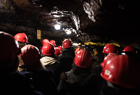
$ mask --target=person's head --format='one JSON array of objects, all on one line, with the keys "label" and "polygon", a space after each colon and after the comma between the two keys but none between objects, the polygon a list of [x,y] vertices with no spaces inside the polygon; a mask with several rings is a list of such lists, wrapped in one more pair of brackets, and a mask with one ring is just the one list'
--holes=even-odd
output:
[{"label": "person's head", "polygon": [[111,44],[108,44],[104,46],[102,53],[106,54],[105,55],[105,56],[109,54],[110,53],[117,53],[117,47],[116,49],[115,45]]},{"label": "person's head", "polygon": [[121,54],[123,55],[128,54],[126,55],[136,56],[137,52],[135,48],[131,46],[126,46],[123,50]]},{"label": "person's head", "polygon": [[82,44],[80,43],[78,43],[78,48],[82,48]]},{"label": "person's head", "polygon": [[[112,85],[116,87],[120,87],[128,89],[140,89],[140,72],[139,67],[140,69],[140,63],[136,61],[133,57],[126,55],[119,55],[115,57],[114,57],[107,61],[107,62],[101,73],[101,77],[107,81],[107,82],[112,84]],[[108,86],[110,86],[109,84]]]},{"label": "person's head", "polygon": [[116,53],[109,53],[104,59],[102,63],[100,64],[102,68],[104,68],[106,64],[107,61],[114,57],[118,56],[118,54]]},{"label": "person's head", "polygon": [[60,51],[56,46],[55,51],[54,53],[57,58],[61,53]]},{"label": "person's head", "polygon": [[50,42],[55,48],[56,44],[55,40],[50,40]]},{"label": "person's head", "polygon": [[54,48],[54,46],[52,44],[48,43],[46,43],[46,44],[42,46],[41,51],[42,54],[46,56],[53,56],[55,51]]},{"label": "person's head", "polygon": [[60,46],[56,47],[59,49],[61,55],[62,51],[62,47]]},{"label": "person's head", "polygon": [[77,69],[77,67],[80,68],[84,69],[88,69],[88,68],[92,67],[93,63],[93,61],[91,53],[85,49],[81,49],[76,55],[74,59],[74,63],[76,67],[74,68]]},{"label": "person's head", "polygon": [[65,39],[62,44],[62,46],[64,49],[71,48],[72,44],[70,40],[69,39]]},{"label": "person's head", "polygon": [[20,47],[21,48],[27,44],[28,42],[28,38],[26,34],[24,33],[17,33],[14,37],[18,42],[18,43]]},{"label": "person's head", "polygon": [[58,46],[58,48],[61,52],[62,51],[62,47],[60,46]]},{"label": "person's head", "polygon": [[47,39],[43,39],[42,41],[42,45],[44,45],[50,41]]},{"label": "person's head", "polygon": [[40,59],[41,57],[39,50],[36,46],[32,45],[25,45],[22,49],[21,47],[21,51],[22,53],[20,55],[21,61],[19,65],[19,68],[24,69],[33,70],[37,70],[35,71],[40,70],[44,69],[43,65],[40,63]]},{"label": "person's head", "polygon": [[20,48],[19,47],[18,43],[11,34],[1,31],[0,32],[0,45],[1,43],[0,50],[0,55],[1,53],[0,60],[0,72],[4,73],[8,72],[6,73],[15,72],[17,70],[19,62],[18,57],[18,56],[21,52]]}]

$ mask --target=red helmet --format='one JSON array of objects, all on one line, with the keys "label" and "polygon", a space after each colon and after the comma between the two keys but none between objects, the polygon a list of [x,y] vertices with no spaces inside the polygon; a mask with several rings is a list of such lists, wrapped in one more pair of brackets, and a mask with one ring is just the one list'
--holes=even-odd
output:
[{"label": "red helmet", "polygon": [[56,46],[55,40],[50,40],[50,43],[54,46]]},{"label": "red helmet", "polygon": [[127,55],[119,55],[115,57],[114,57],[107,61],[107,62],[101,73],[101,76],[106,80],[112,83],[126,88],[135,89],[140,89],[140,73],[139,66],[140,68],[140,63],[139,63],[133,58]]},{"label": "red helmet", "polygon": [[105,45],[102,52],[107,54],[110,53],[116,53],[117,52],[116,47],[112,44],[108,44],[106,45]]},{"label": "red helmet", "polygon": [[70,40],[66,39],[65,39],[62,44],[62,47],[65,48],[70,48],[72,45]]},{"label": "red helmet", "polygon": [[14,37],[17,41],[21,42],[25,42],[28,43],[28,38],[26,34],[24,33],[19,33],[14,36]]},{"label": "red helmet", "polygon": [[17,56],[21,53],[21,51],[19,47],[18,43],[14,38],[13,36],[5,32],[1,32],[0,30],[0,46],[1,44],[0,49],[0,55],[1,53],[0,57],[0,61],[1,61],[13,58]]},{"label": "red helmet", "polygon": [[62,51],[62,47],[60,46],[58,46],[58,48],[61,52]]},{"label": "red helmet", "polygon": [[59,49],[57,48],[55,48],[55,52],[54,53],[56,56],[57,57],[61,54]]},{"label": "red helmet", "polygon": [[54,54],[55,50],[54,51],[54,46],[52,44],[48,43],[47,43],[44,45],[43,46],[41,49],[42,54],[46,55],[50,55]]},{"label": "red helmet", "polygon": [[105,66],[107,61],[112,58],[116,56],[118,56],[118,54],[116,53],[109,53],[104,59],[104,61],[100,64],[102,67],[103,69]]},{"label": "red helmet", "polygon": [[89,51],[85,50],[86,49],[81,49],[77,54],[74,59],[74,63],[79,67],[83,68],[87,68],[91,66],[93,63],[92,57]]},{"label": "red helmet", "polygon": [[32,45],[25,45],[25,46],[21,48],[22,53],[20,55],[21,58],[24,63],[24,65],[29,65],[33,64],[37,62],[39,62],[39,61],[41,57],[39,50],[36,46]]},{"label": "red helmet", "polygon": [[49,42],[49,40],[47,39],[43,39],[42,41],[42,45],[43,45]]},{"label": "red helmet", "polygon": [[134,47],[130,46],[126,46],[123,50],[123,52],[130,52],[136,54],[136,51]]}]

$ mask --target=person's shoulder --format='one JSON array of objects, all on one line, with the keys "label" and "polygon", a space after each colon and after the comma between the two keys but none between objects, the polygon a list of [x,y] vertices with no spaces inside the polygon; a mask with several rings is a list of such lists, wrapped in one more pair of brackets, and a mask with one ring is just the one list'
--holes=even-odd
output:
[{"label": "person's shoulder", "polygon": [[23,73],[19,72],[12,72],[14,73],[10,73],[9,76],[15,78],[13,77],[23,79],[25,78],[25,75]]},{"label": "person's shoulder", "polygon": [[6,81],[7,78],[11,80],[20,79],[24,79],[25,76],[23,76],[25,75],[19,72],[13,72],[11,73],[6,74],[8,73],[4,73],[0,74],[1,78],[1,79],[5,79]]}]

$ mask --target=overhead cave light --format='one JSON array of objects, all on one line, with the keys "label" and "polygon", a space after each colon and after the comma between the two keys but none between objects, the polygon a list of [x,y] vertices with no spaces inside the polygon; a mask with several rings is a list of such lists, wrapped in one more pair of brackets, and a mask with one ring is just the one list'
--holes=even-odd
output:
[{"label": "overhead cave light", "polygon": [[[80,28],[80,20],[78,16],[78,15],[75,14],[71,11],[69,11],[59,10],[56,5],[53,10],[49,13],[43,12],[39,14],[43,14],[45,17],[46,15],[47,21],[46,20],[47,24],[47,25],[52,27],[56,30],[58,31],[62,30],[63,31],[68,35],[72,34],[72,32],[79,35],[79,32],[78,32]],[[48,24],[49,21],[50,24]],[[66,31],[67,29],[67,33]]]},{"label": "overhead cave light", "polygon": [[[76,30],[79,30],[80,27],[80,20],[79,17],[71,11],[64,11],[64,10],[60,10],[57,8],[57,6],[54,7],[54,9],[50,13],[51,16],[54,17],[55,19],[60,19],[60,18],[63,18],[64,19],[65,18],[65,19],[71,19],[71,22],[68,22],[70,24],[70,23],[73,23],[75,26],[74,26],[76,28]],[[63,23],[66,21],[63,21]],[[73,26],[72,27],[73,27]]]},{"label": "overhead cave light", "polygon": [[74,43],[71,45],[75,46],[78,46],[78,43]]},{"label": "overhead cave light", "polygon": [[70,35],[72,33],[71,30],[67,30],[66,33],[66,34]]},{"label": "overhead cave light", "polygon": [[82,45],[82,47],[85,47],[85,45]]},{"label": "overhead cave light", "polygon": [[77,37],[80,37],[80,34],[77,34]]},{"label": "overhead cave light", "polygon": [[125,55],[127,54],[123,52],[120,54]]},{"label": "overhead cave light", "polygon": [[63,28],[64,32],[68,35],[73,34],[71,33],[76,31],[76,30],[72,28]]},{"label": "overhead cave light", "polygon": [[61,25],[59,24],[55,24],[54,27],[56,30],[60,30],[61,29]]}]

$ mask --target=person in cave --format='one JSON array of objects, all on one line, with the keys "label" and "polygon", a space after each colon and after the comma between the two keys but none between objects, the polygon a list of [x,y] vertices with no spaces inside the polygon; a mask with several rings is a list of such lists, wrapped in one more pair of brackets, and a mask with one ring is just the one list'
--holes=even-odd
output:
[{"label": "person in cave", "polygon": [[58,57],[57,59],[58,61],[61,65],[62,69],[63,72],[68,71],[72,68],[73,58],[74,60],[75,55],[74,50],[72,48],[72,44],[70,40],[69,39],[65,39],[62,43],[62,48],[63,48],[62,52]]},{"label": "person in cave", "polygon": [[49,40],[47,39],[43,39],[42,41],[42,45],[46,45],[44,44],[49,43]]},{"label": "person in cave", "polygon": [[110,53],[118,53],[118,50],[116,46],[112,44],[108,44],[104,46],[103,49],[102,53],[104,54],[104,58],[105,57]]},{"label": "person in cave", "polygon": [[100,92],[100,95],[140,95],[140,69],[139,71],[140,66],[139,62],[134,58],[130,56],[126,55],[119,55],[115,57],[114,57],[107,61],[108,64],[106,64],[101,73],[101,76],[107,83],[102,86],[102,88]]},{"label": "person in cave", "polygon": [[63,69],[60,64],[57,60],[55,54],[54,55],[55,52],[54,47],[51,43],[47,43],[44,45],[43,46],[41,49],[42,56],[40,60],[43,65],[44,65],[46,69],[52,71],[53,73],[52,77],[54,80],[56,84],[57,87],[59,80],[61,72],[62,74],[62,69]]},{"label": "person in cave", "polygon": [[54,50],[55,50],[54,55],[55,53],[56,59],[61,53],[61,52],[58,47],[55,47]]},{"label": "person in cave", "polygon": [[114,57],[118,56],[120,54],[114,53],[109,53],[104,59],[102,63],[100,64],[103,69],[107,63],[107,61]]},{"label": "person in cave", "polygon": [[56,44],[55,40],[50,40],[50,42],[54,47],[55,49]]},{"label": "person in cave", "polygon": [[25,75],[26,79],[28,80],[34,85],[35,89],[36,89],[46,95],[57,95],[57,92],[56,85],[52,77],[52,73],[53,74],[50,70],[46,70],[45,66],[40,62],[41,55],[40,54],[39,50],[36,46],[32,45],[26,45],[21,49],[22,53],[18,56],[20,56],[21,60],[19,60],[23,62],[20,62],[19,67],[19,68],[24,70],[20,71],[21,73]]},{"label": "person in cave", "polygon": [[98,82],[101,82],[98,79],[98,78],[95,73],[92,72],[92,71],[94,64],[93,59],[91,54],[88,50],[84,49],[81,49],[76,55],[74,59],[74,63],[72,69],[70,71],[64,72],[61,74],[61,79],[57,88],[59,94],[62,95],[98,95],[99,90],[100,92],[100,86],[99,88]]},{"label": "person in cave", "polygon": [[119,55],[118,50],[118,48],[114,45],[112,44],[108,44],[104,46],[103,49],[102,53],[104,54],[104,59],[102,63],[100,64],[102,68],[104,68],[107,61],[107,60],[111,59],[111,58]]},{"label": "person in cave", "polygon": [[11,34],[1,31],[0,32],[0,45],[1,43],[0,50],[0,77],[1,75],[0,82],[0,87],[1,89],[0,94],[3,95],[44,95],[44,94],[34,89],[34,87],[30,82],[26,80],[25,76],[19,72],[17,70],[19,63],[19,59],[18,55],[21,53],[21,49],[19,47],[18,43]]},{"label": "person in cave", "polygon": [[62,47],[60,46],[56,47],[60,50],[60,55],[62,52]]},{"label": "person in cave", "polygon": [[126,55],[134,57],[136,60],[140,62],[139,55],[139,54],[138,50],[134,47],[129,45],[130,46],[127,46],[123,49],[121,53],[122,55]]},{"label": "person in cave", "polygon": [[[106,44],[103,48],[102,53],[104,54],[104,58],[102,62],[98,65],[95,67],[100,68],[100,72],[98,69],[98,74],[100,74],[102,70],[103,67],[104,69],[104,65],[105,65],[107,60],[120,54],[118,54],[118,49],[115,45],[111,44]],[[96,70],[96,69],[95,68],[95,70]]]},{"label": "person in cave", "polygon": [[78,50],[79,52],[82,48],[83,50],[82,45],[81,43],[78,43],[78,47],[75,51],[75,56],[78,52]]},{"label": "person in cave", "polygon": [[17,42],[18,40],[18,43],[20,47],[21,48],[25,46],[28,42],[28,38],[26,34],[24,33],[17,33],[14,37]]},{"label": "person in cave", "polygon": [[[103,69],[106,64],[107,60],[108,60],[114,57],[119,55],[118,52],[118,50],[116,46],[112,44],[107,44],[103,47],[102,51],[103,52],[101,53],[105,55],[101,55],[99,57],[98,55],[98,60],[100,60],[100,61],[97,61],[97,62],[93,70],[94,70],[94,71],[98,76],[100,80],[100,83],[98,85],[102,86],[102,85],[106,84],[106,80],[105,82],[101,76],[100,77],[100,73],[101,73]],[[101,57],[103,56],[103,60],[101,61]]]}]

